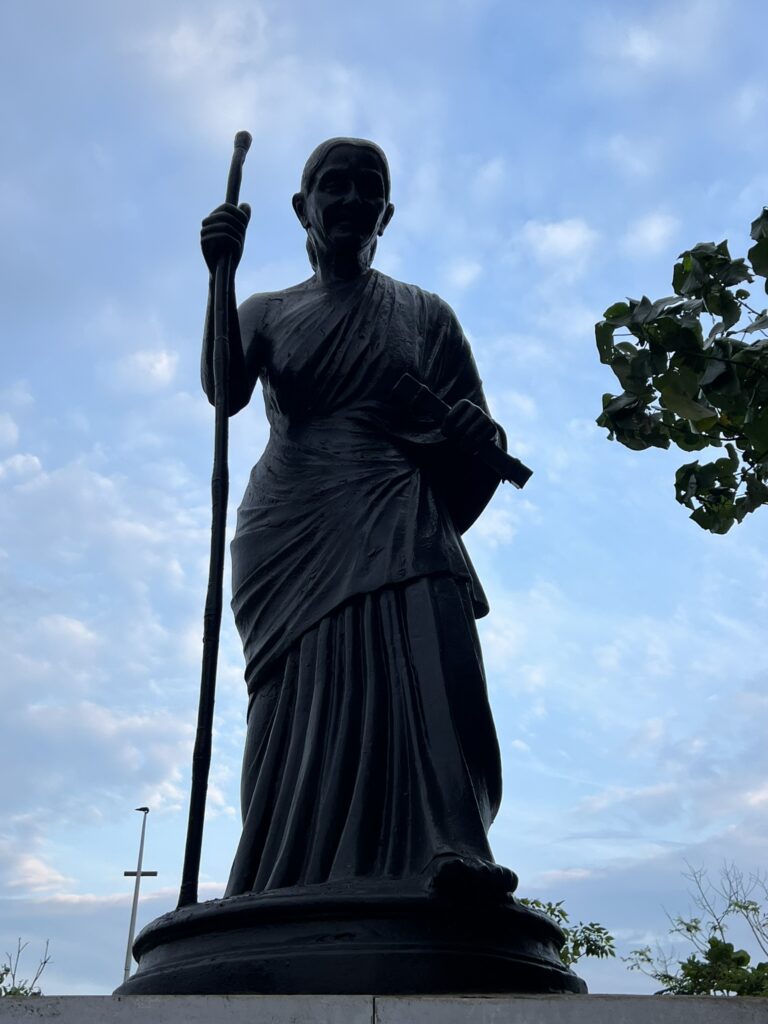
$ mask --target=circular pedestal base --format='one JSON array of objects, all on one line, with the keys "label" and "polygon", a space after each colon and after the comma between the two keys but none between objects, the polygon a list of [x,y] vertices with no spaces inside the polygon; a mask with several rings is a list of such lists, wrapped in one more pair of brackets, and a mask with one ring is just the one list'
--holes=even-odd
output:
[{"label": "circular pedestal base", "polygon": [[310,894],[307,890],[295,893],[241,896],[183,908],[155,920],[140,933],[134,947],[139,969],[115,994],[233,994],[237,993],[338,994],[527,993],[586,992],[586,985],[560,962],[558,953],[564,937],[552,920],[508,898],[505,902],[455,902],[428,896],[379,895],[366,897],[341,893]]}]

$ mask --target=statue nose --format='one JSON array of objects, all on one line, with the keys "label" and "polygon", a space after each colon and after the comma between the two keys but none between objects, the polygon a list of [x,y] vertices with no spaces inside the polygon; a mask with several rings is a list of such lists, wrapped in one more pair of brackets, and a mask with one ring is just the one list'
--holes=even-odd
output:
[{"label": "statue nose", "polygon": [[361,197],[357,187],[355,184],[351,184],[343,197],[342,201],[345,206],[352,205],[359,205],[361,201]]}]

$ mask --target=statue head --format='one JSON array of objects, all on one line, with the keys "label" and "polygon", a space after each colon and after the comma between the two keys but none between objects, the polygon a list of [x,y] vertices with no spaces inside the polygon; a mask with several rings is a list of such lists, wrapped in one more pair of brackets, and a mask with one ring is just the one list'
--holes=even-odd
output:
[{"label": "statue head", "polygon": [[390,172],[386,156],[379,146],[367,140],[343,137],[330,139],[317,146],[307,161],[301,178],[301,191],[293,196],[294,209],[307,234],[307,249],[312,267],[317,268],[317,250],[335,251],[357,256],[363,265],[370,266],[375,253],[377,238],[382,235],[395,210],[390,201]]}]

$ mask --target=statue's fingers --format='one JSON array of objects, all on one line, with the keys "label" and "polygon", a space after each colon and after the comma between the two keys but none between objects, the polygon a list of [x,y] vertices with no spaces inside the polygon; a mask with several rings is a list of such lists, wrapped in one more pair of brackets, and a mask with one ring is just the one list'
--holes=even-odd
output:
[{"label": "statue's fingers", "polygon": [[449,413],[451,429],[455,431],[463,433],[471,429],[475,422],[474,407],[468,403],[455,406]]},{"label": "statue's fingers", "polygon": [[[231,226],[242,233],[247,225],[248,221],[242,212],[236,208],[233,208],[229,210],[215,211],[207,217],[203,219],[202,225],[206,227],[210,226],[225,225]],[[236,211],[234,214],[232,209]]]},{"label": "statue's fingers", "polygon": [[231,242],[239,246],[243,245],[243,237],[241,232],[224,225],[210,225],[201,229],[201,241],[210,242]]}]

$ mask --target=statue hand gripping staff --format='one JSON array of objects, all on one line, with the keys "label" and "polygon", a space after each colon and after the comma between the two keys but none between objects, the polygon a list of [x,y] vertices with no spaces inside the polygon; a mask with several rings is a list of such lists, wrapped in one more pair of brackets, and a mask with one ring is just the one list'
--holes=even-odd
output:
[{"label": "statue hand gripping staff", "polygon": [[[259,379],[271,434],[241,500],[232,548],[233,608],[244,651],[248,706],[241,790],[243,827],[224,898],[195,905],[196,886],[186,870],[179,909],[148,926],[135,942],[140,968],[124,992],[378,992],[583,991],[583,985],[558,959],[563,935],[550,920],[514,900],[515,874],[494,862],[487,835],[501,799],[500,756],[488,700],[475,619],[489,608],[461,536],[483,510],[502,477],[522,486],[531,472],[503,452],[503,431],[490,417],[469,345],[452,310],[437,296],[379,273],[372,266],[377,243],[393,217],[388,163],[380,148],[367,140],[330,139],[310,154],[292,204],[306,234],[312,277],[282,291],[252,295],[235,311],[233,289],[223,302],[230,313],[228,386],[224,388],[230,416],[246,405]],[[249,212],[232,201],[204,220],[202,242],[209,268],[224,265],[225,284],[207,324],[202,383],[219,416],[218,314],[243,243]],[[209,736],[212,693],[199,720]]]}]

